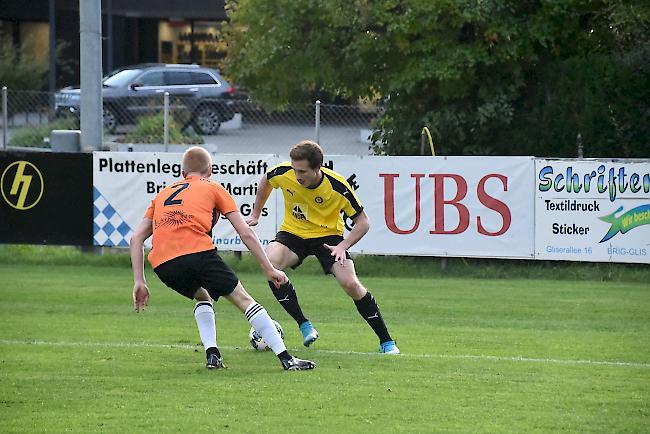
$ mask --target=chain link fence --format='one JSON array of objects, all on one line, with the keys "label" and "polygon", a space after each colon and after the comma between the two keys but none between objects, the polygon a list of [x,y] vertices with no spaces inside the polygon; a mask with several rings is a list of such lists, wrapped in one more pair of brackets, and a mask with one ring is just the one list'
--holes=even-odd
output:
[{"label": "chain link fence", "polygon": [[[104,147],[113,150],[148,150],[146,143],[163,144],[167,139],[170,144],[204,144],[219,153],[286,153],[293,144],[306,139],[319,141],[327,154],[367,155],[371,153],[370,137],[381,114],[381,109],[373,105],[340,105],[315,103],[289,106],[283,110],[270,110],[257,102],[242,98],[204,101],[193,95],[169,94],[168,117],[164,116],[165,108],[164,93],[140,91],[137,96],[114,99],[104,99],[103,114]],[[18,91],[9,89],[6,93],[6,111],[0,120],[4,149],[31,147],[48,147],[51,130],[79,130],[80,92],[46,92]],[[165,119],[169,119],[167,136],[165,134]]]}]

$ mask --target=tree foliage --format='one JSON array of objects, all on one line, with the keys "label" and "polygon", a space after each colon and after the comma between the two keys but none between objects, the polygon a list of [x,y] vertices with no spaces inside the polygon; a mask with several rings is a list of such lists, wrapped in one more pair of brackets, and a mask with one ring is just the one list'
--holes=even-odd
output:
[{"label": "tree foliage", "polygon": [[30,54],[31,51],[29,47],[31,42],[29,39],[20,46],[15,46],[9,39],[0,41],[0,86],[5,86],[11,90],[40,90],[45,82],[48,69],[48,64],[47,59],[40,59]]},{"label": "tree foliage", "polygon": [[230,74],[264,103],[278,106],[319,96],[338,96],[353,101],[359,98],[384,98],[388,100],[377,138],[386,153],[407,155],[419,153],[419,133],[424,125],[432,130],[438,151],[448,155],[488,154],[554,156],[574,156],[576,135],[582,134],[586,156],[613,157],[650,156],[650,4],[640,0],[325,0],[241,0],[228,3],[231,24],[227,30]]},{"label": "tree foliage", "polygon": [[[16,45],[9,39],[0,40],[0,86],[6,86],[10,91],[17,90],[44,90],[47,83],[47,75],[49,71],[48,56],[37,56],[32,49],[33,40],[28,36],[22,44]],[[55,53],[58,74],[71,74],[75,61],[65,58],[64,51],[70,46],[68,42],[61,40],[57,42]]]}]

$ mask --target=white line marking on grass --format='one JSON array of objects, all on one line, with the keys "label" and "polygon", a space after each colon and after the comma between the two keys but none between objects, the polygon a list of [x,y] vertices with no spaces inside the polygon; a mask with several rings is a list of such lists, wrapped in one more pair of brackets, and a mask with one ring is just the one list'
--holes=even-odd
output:
[{"label": "white line marking on grass", "polygon": [[[313,349],[314,352],[328,354],[363,356],[371,356],[436,359],[479,360],[518,362],[575,365],[587,365],[616,366],[640,368],[650,368],[650,363],[615,361],[582,360],[540,358],[532,358],[520,356],[467,355],[441,354],[405,354],[385,356],[377,352],[365,352]],[[76,342],[29,340],[0,340],[0,345],[42,345],[62,347],[71,346],[76,347],[139,348],[168,348],[191,349],[201,348],[201,345],[179,344],[164,344],[140,342]],[[243,347],[225,346],[219,346],[224,349],[235,350]]]}]

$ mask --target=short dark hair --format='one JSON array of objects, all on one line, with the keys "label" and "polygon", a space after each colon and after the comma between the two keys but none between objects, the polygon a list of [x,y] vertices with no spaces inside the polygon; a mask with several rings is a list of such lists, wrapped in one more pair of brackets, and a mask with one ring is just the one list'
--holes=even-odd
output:
[{"label": "short dark hair", "polygon": [[290,158],[294,161],[307,160],[311,169],[317,169],[321,167],[323,163],[323,152],[321,147],[315,142],[308,140],[304,140],[293,146],[289,154]]}]

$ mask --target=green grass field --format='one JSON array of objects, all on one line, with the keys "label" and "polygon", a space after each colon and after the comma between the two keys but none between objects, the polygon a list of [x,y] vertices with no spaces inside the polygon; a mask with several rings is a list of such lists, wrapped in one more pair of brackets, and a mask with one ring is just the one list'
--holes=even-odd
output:
[{"label": "green grass field", "polygon": [[290,273],[306,312],[322,335],[313,348],[302,347],[298,328],[273,298],[261,274],[245,269],[239,275],[250,292],[285,329],[287,347],[298,356],[314,359],[318,366],[313,372],[284,372],[271,352],[259,353],[247,347],[248,324],[240,313],[223,299],[216,306],[218,340],[229,370],[207,371],[192,312],[194,304],[166,288],[149,272],[148,277],[152,294],[150,306],[142,315],[131,311],[131,272],[126,266],[32,264],[0,262],[0,432],[15,432],[495,432],[650,432],[650,288],[644,283],[577,280],[402,277],[361,277],[379,301],[385,318],[404,355],[386,356],[376,354],[377,339],[333,279],[306,271]]}]

